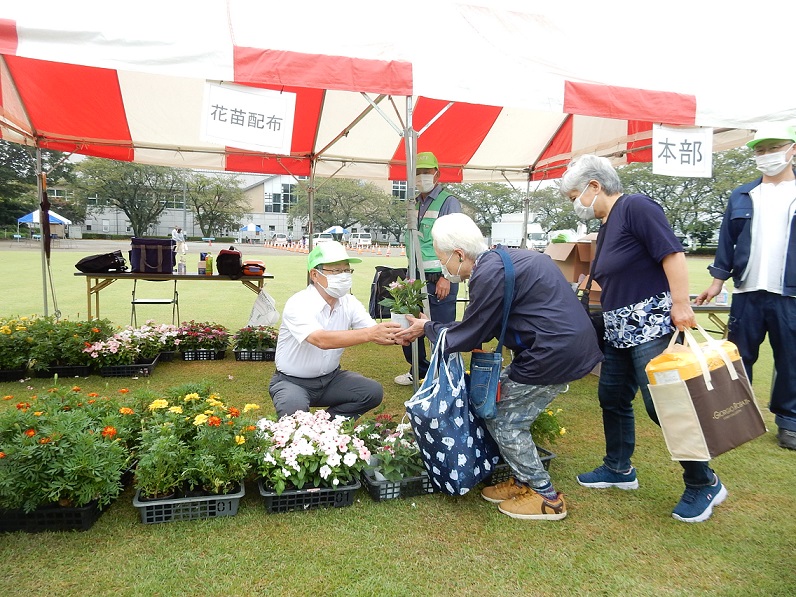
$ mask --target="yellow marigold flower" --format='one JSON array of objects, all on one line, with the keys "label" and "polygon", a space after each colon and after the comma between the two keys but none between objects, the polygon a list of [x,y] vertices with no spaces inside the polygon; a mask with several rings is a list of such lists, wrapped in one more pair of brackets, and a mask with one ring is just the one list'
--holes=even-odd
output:
[{"label": "yellow marigold flower", "polygon": [[244,413],[250,412],[251,411],[260,409],[260,405],[253,403],[249,403],[244,405]]},{"label": "yellow marigold flower", "polygon": [[13,395],[5,395],[3,398],[3,400],[11,400],[13,399]]},{"label": "yellow marigold flower", "polygon": [[559,434],[562,436],[566,434],[566,428],[563,428],[563,427],[559,430]]},{"label": "yellow marigold flower", "polygon": [[217,394],[213,393],[212,392],[209,396],[209,399],[219,399],[219,396]]},{"label": "yellow marigold flower", "polygon": [[210,409],[204,411],[204,414],[208,415],[212,415],[216,412],[214,410]]},{"label": "yellow marigold flower", "polygon": [[164,399],[157,399],[150,404],[148,408],[150,411],[154,411],[158,409],[168,408],[168,401]]},{"label": "yellow marigold flower", "polygon": [[34,414],[34,416],[42,416],[44,414],[43,411],[36,411],[32,414]]},{"label": "yellow marigold flower", "polygon": [[234,438],[237,445],[241,445],[245,443],[246,441],[245,437],[241,435],[236,435],[235,438]]},{"label": "yellow marigold flower", "polygon": [[200,400],[200,396],[196,393],[193,393],[189,394],[184,397],[184,401],[187,402],[196,400]]},{"label": "yellow marigold flower", "polygon": [[182,414],[183,410],[181,406],[175,406],[168,408],[169,412],[177,414]]},{"label": "yellow marigold flower", "polygon": [[210,406],[217,407],[222,407],[224,406],[223,402],[222,402],[211,397],[206,400],[206,401]]},{"label": "yellow marigold flower", "polygon": [[17,325],[16,327],[16,331],[24,331],[27,329],[26,326],[21,325]]},{"label": "yellow marigold flower", "polygon": [[199,426],[203,424],[207,421],[208,417],[207,415],[203,414],[198,414],[194,419],[193,423],[195,426]]}]

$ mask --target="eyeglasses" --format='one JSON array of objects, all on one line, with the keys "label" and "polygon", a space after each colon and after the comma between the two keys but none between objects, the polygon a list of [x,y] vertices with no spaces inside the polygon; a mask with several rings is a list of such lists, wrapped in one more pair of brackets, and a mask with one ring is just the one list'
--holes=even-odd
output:
[{"label": "eyeglasses", "polygon": [[344,273],[351,274],[355,271],[354,270],[349,268],[345,269],[334,270],[330,270],[326,268],[323,268],[323,271],[333,275],[340,274]]},{"label": "eyeglasses", "polygon": [[755,147],[753,151],[755,156],[760,156],[771,153],[775,153],[783,148],[793,145],[791,142],[783,144],[765,147]]}]

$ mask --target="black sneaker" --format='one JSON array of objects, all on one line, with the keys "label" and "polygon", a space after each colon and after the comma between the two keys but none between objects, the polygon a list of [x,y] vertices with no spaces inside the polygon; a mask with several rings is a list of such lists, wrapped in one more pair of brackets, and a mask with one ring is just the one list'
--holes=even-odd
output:
[{"label": "black sneaker", "polygon": [[792,450],[796,450],[796,432],[789,430],[779,428],[777,436],[779,447]]}]

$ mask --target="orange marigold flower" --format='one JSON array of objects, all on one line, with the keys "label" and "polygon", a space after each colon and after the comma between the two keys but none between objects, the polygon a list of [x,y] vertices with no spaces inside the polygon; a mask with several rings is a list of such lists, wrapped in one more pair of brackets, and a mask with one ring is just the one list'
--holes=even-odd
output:
[{"label": "orange marigold flower", "polygon": [[88,400],[88,404],[93,404],[97,401],[93,399],[89,399],[91,400]]},{"label": "orange marigold flower", "polygon": [[92,398],[96,398],[100,396],[99,395],[97,392],[92,392],[88,394],[88,397]]},{"label": "orange marigold flower", "polygon": [[11,400],[13,399],[13,395],[5,395],[3,398],[3,400]]},{"label": "orange marigold flower", "polygon": [[39,440],[40,445],[41,444],[46,444],[51,442],[51,438],[49,437],[44,437]]},{"label": "orange marigold flower", "polygon": [[6,456],[6,454],[4,452],[0,451],[0,459],[5,458]]},{"label": "orange marigold flower", "polygon": [[234,426],[234,421],[230,421],[232,420],[228,421],[227,420],[227,425],[230,426]]},{"label": "orange marigold flower", "polygon": [[49,394],[50,393],[54,393],[58,391],[58,388],[54,387],[52,387],[48,389]]},{"label": "orange marigold flower", "polygon": [[33,437],[36,433],[36,432],[33,428],[29,428],[23,433],[28,437]]},{"label": "orange marigold flower", "polygon": [[229,407],[228,410],[229,415],[233,417],[238,417],[240,414],[240,410],[234,407]]},{"label": "orange marigold flower", "polygon": [[130,392],[130,390],[126,388],[123,388],[119,390],[119,393],[124,394],[126,394]]},{"label": "orange marigold flower", "polygon": [[256,426],[254,425],[249,425],[245,427],[245,431],[254,431],[256,430]]},{"label": "orange marigold flower", "polygon": [[117,431],[114,427],[110,426],[105,426],[101,434],[104,437],[111,439],[115,436],[117,435]]},{"label": "orange marigold flower", "polygon": [[94,333],[99,333],[100,331],[100,329],[95,327],[92,327],[91,330]]},{"label": "orange marigold flower", "polygon": [[127,407],[123,407],[119,409],[120,414],[129,415],[130,415],[134,414],[134,410],[131,408]]},{"label": "orange marigold flower", "polygon": [[81,390],[82,389],[78,386],[73,386],[72,388],[72,392],[80,392]]},{"label": "orange marigold flower", "polygon": [[221,424],[221,419],[217,416],[213,415],[215,416],[210,416],[207,421],[208,425],[210,426],[214,426],[219,427]]},{"label": "orange marigold flower", "polygon": [[16,405],[16,409],[25,411],[31,407],[30,403],[25,402],[21,402]]}]

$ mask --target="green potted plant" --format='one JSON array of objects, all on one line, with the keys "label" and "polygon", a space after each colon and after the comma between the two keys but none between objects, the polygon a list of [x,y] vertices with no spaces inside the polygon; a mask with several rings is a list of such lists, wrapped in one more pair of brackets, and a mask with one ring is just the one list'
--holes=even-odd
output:
[{"label": "green potted plant", "polygon": [[7,381],[16,380],[24,377],[27,369],[33,340],[29,330],[31,319],[24,317],[6,317],[0,318],[0,381]]},{"label": "green potted plant", "polygon": [[137,376],[149,376],[154,369],[160,352],[160,344],[158,334],[149,326],[145,325],[140,328],[133,328],[129,326],[107,339],[89,344],[82,350],[93,359],[94,365],[99,368],[100,375],[108,377]]},{"label": "green potted plant", "polygon": [[[341,417],[331,418],[326,410],[319,410],[313,413],[299,411],[276,420],[269,418],[260,419],[257,424],[259,431],[259,452],[256,469],[260,477],[259,481],[260,493],[266,500],[266,507],[271,511],[281,511],[326,505],[350,505],[352,493],[361,486],[358,480],[359,473],[367,464],[371,454],[362,440],[354,435],[351,422]],[[335,499],[334,492],[345,492],[344,499]],[[289,497],[283,500],[278,498],[286,492]]]},{"label": "green potted plant", "polygon": [[273,361],[275,357],[275,351],[278,338],[278,329],[270,326],[247,326],[237,331],[233,338],[234,349],[236,360],[243,361]]},{"label": "green potted plant", "polygon": [[57,373],[60,377],[77,376],[87,376],[91,373],[92,357],[83,350],[89,345],[109,338],[113,333],[113,324],[108,320],[81,321],[59,320],[53,317],[40,317],[31,321],[30,330],[32,341],[31,345],[30,364],[37,377],[50,377]]},{"label": "green potted plant", "polygon": [[175,343],[182,355],[183,360],[222,360],[225,356],[225,352],[228,347],[230,334],[225,326],[212,322],[196,322],[192,320],[188,322],[184,322],[179,328]]},{"label": "green potted plant", "polygon": [[423,300],[427,297],[427,293],[423,291],[426,285],[424,281],[420,279],[403,279],[399,277],[396,281],[391,283],[387,287],[390,297],[382,299],[379,304],[390,309],[392,321],[396,321],[404,327],[409,327],[405,316],[408,314],[418,317],[420,312],[423,308]]},{"label": "green potted plant", "polygon": [[63,528],[64,524],[84,525],[84,516],[89,516],[88,527],[95,520],[100,510],[118,496],[122,489],[121,477],[129,465],[130,453],[122,438],[138,426],[135,417],[123,413],[119,402],[105,398],[85,396],[77,386],[70,389],[54,388],[44,396],[17,403],[16,408],[0,412],[0,526],[8,530],[41,530],[47,528]]}]

